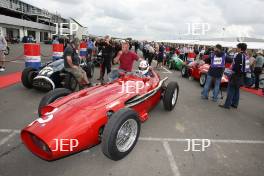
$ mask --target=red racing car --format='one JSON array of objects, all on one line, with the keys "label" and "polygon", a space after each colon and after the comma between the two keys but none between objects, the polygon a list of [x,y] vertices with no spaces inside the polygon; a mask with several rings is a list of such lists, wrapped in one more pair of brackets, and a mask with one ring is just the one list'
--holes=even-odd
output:
[{"label": "red racing car", "polygon": [[[205,85],[207,73],[209,71],[210,65],[205,63],[204,61],[200,60],[201,61],[196,61],[192,62],[189,64],[182,67],[181,73],[183,77],[188,77],[190,76],[197,80],[199,80],[200,85],[203,87]],[[226,86],[228,82],[228,78],[226,74],[223,74],[221,81],[221,85],[224,86]],[[227,63],[225,67],[227,72],[231,65],[232,64],[229,64]]]},{"label": "red racing car", "polygon": [[31,123],[21,131],[21,138],[23,142],[30,151],[41,158],[47,160],[54,160],[86,149],[101,143],[103,153],[109,158],[113,160],[119,160],[126,156],[135,146],[139,136],[140,132],[141,123],[145,121],[149,118],[148,112],[159,103],[162,98],[165,110],[170,111],[174,109],[178,98],[179,90],[178,82],[171,82],[167,85],[164,84],[167,78],[161,79],[155,72],[150,76],[146,77],[135,73],[120,74],[119,78],[111,82],[104,85],[98,85],[73,93],[63,88],[56,89],[51,91],[40,101],[39,111],[40,117]]}]

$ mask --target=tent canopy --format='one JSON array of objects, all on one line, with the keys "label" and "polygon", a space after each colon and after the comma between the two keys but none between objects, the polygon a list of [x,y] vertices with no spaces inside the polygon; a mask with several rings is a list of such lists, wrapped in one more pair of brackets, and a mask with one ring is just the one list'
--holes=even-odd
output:
[{"label": "tent canopy", "polygon": [[[158,40],[160,41],[155,41],[160,43],[162,43],[160,42],[167,43],[181,44],[194,45],[199,45],[212,46],[216,46],[214,45],[219,44],[223,46],[223,47],[227,47],[236,48],[236,45],[240,42],[235,42],[217,41],[210,41],[192,40]],[[248,45],[248,49],[264,49],[264,42],[244,42]]]}]

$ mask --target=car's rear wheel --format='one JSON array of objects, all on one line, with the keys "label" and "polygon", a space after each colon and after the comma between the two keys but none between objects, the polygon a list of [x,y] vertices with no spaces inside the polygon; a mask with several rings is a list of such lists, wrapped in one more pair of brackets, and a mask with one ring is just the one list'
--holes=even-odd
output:
[{"label": "car's rear wheel", "polygon": [[164,109],[168,111],[169,111],[173,110],[177,102],[178,98],[179,91],[179,87],[177,82],[170,82],[167,86],[165,92],[163,96],[163,101]]},{"label": "car's rear wheel", "polygon": [[87,73],[88,78],[93,78],[94,72],[94,65],[91,61],[89,64],[89,71]]},{"label": "car's rear wheel", "polygon": [[121,159],[123,158],[130,153],[135,146],[137,142],[140,132],[140,126],[141,126],[137,113],[133,110],[129,108],[124,108],[117,112],[112,115],[105,127],[104,130],[102,138],[102,150],[105,155],[109,158],[116,161]]},{"label": "car's rear wheel", "polygon": [[37,70],[31,67],[28,67],[24,69],[22,73],[21,77],[22,85],[23,83],[24,87],[29,88],[29,89],[33,87],[33,80],[35,76],[36,78],[37,74]]},{"label": "car's rear wheel", "polygon": [[188,77],[188,71],[186,66],[182,66],[181,73],[182,77]]},{"label": "car's rear wheel", "polygon": [[201,87],[205,87],[204,86],[206,82],[207,75],[204,73],[202,73],[200,77],[200,78],[199,82]]},{"label": "car's rear wheel", "polygon": [[72,74],[68,72],[69,73],[66,73],[64,85],[64,88],[68,89],[72,91],[76,91],[77,90],[79,85],[78,81]]},{"label": "car's rear wheel", "polygon": [[72,93],[69,89],[62,88],[59,88],[52,90],[47,93],[41,100],[39,104],[38,111],[39,116],[41,116],[41,109],[45,106],[55,101]]}]

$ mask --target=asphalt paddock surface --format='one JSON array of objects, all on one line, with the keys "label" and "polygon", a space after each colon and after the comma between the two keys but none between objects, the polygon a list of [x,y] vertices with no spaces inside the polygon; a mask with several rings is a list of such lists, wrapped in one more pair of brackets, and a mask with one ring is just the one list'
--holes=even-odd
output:
[{"label": "asphalt paddock surface", "polygon": [[[103,176],[126,175],[130,176],[139,175],[153,176],[157,175],[190,176],[263,176],[264,170],[264,115],[263,98],[243,91],[241,91],[241,101],[238,109],[225,110],[218,107],[222,100],[217,103],[200,99],[201,88],[198,81],[185,79],[180,76],[180,72],[163,69],[158,71],[162,77],[168,76],[170,81],[178,81],[180,88],[179,98],[175,109],[171,112],[164,111],[162,102],[150,112],[150,119],[142,125],[140,138],[134,150],[126,157],[119,161],[113,161],[104,156],[101,150],[101,144],[92,148],[56,161],[48,162],[41,159],[32,154],[21,142],[19,134],[19,130],[34,120],[37,116],[37,107],[41,98],[45,93],[34,90],[29,90],[23,87],[20,83],[4,88],[0,90],[0,176],[12,176],[16,175],[27,176],[61,175],[66,176],[98,175]],[[188,146],[187,139],[201,139],[198,143],[203,139],[210,140],[211,145],[203,151],[184,151]],[[17,71],[23,69],[23,61],[19,61],[7,63],[7,73],[1,73],[1,75]],[[12,59],[18,53],[13,50],[8,59]],[[45,46],[47,50],[42,52],[49,53],[49,47]],[[95,78],[98,77],[99,70],[97,68]],[[202,146],[197,146],[198,150]]]}]

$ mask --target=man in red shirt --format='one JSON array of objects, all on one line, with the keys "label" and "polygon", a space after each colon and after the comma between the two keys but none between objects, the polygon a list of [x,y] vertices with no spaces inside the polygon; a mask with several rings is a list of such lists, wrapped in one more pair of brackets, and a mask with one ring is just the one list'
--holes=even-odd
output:
[{"label": "man in red shirt", "polygon": [[131,72],[133,67],[134,61],[138,61],[139,59],[141,60],[137,54],[129,50],[129,43],[126,41],[123,40],[121,41],[122,45],[122,50],[118,52],[118,53],[115,59],[114,57],[114,62],[120,64],[119,69],[123,70],[127,72]]},{"label": "man in red shirt", "polygon": [[120,76],[120,72],[132,72],[134,61],[142,60],[144,59],[139,58],[139,56],[135,53],[129,50],[129,43],[126,41],[123,40],[121,41],[122,45],[122,50],[118,52],[117,56],[114,58],[114,62],[117,63],[121,64],[120,65],[118,70],[112,70],[112,71],[108,76],[110,82],[116,79]]}]

